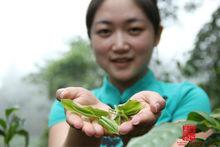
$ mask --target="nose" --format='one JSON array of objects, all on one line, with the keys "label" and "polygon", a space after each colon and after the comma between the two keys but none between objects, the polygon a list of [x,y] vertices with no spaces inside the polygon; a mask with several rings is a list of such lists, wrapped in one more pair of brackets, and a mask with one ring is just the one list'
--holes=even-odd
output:
[{"label": "nose", "polygon": [[126,38],[126,35],[123,34],[123,32],[117,32],[115,35],[113,41],[114,39],[113,43],[112,50],[116,52],[120,52],[119,53],[128,51],[130,48],[128,41]]}]

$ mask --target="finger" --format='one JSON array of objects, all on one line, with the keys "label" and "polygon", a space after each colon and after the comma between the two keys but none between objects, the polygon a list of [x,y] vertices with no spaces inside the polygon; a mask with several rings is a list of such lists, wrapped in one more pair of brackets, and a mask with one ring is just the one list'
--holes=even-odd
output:
[{"label": "finger", "polygon": [[66,98],[73,99],[78,97],[84,93],[87,93],[87,90],[81,87],[68,87],[66,88],[62,88],[57,90],[56,93],[56,97],[59,99]]},{"label": "finger", "polygon": [[152,113],[149,109],[145,108],[143,109],[137,114],[133,116],[131,121],[133,125],[145,124],[148,125],[154,124],[157,119],[159,116],[160,115]]},{"label": "finger", "polygon": [[93,121],[92,124],[95,130],[95,135],[94,136],[99,138],[100,137],[104,135],[104,130],[102,126],[97,123],[98,122]]},{"label": "finger", "polygon": [[65,89],[66,88],[64,88],[60,88],[62,89],[58,89],[56,92],[56,97],[59,102],[61,99],[61,92],[62,94]]},{"label": "finger", "polygon": [[91,122],[87,121],[83,121],[83,126],[82,130],[87,136],[91,136],[90,137],[95,135],[95,130]]},{"label": "finger", "polygon": [[132,95],[132,99],[134,99],[144,102],[148,103],[150,105],[151,109],[152,112],[156,113],[162,110],[165,106],[165,101],[158,93],[151,91],[142,91],[138,93],[133,96]]},{"label": "finger", "polygon": [[72,114],[72,113],[68,111],[67,110],[66,115],[67,120],[66,120],[68,124],[69,124],[75,128],[78,129],[82,129],[83,125],[83,121],[81,117],[75,114]]},{"label": "finger", "polygon": [[123,123],[119,126],[119,134],[123,135],[127,134],[131,131],[133,130],[133,126],[131,122],[132,121],[127,121]]}]

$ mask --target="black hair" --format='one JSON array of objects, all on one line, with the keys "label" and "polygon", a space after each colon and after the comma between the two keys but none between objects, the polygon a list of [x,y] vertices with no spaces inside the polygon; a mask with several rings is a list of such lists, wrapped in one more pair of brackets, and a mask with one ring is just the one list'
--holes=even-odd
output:
[{"label": "black hair", "polygon": [[[152,23],[154,28],[155,34],[158,34],[159,32],[159,31],[161,20],[158,7],[157,4],[157,0],[133,0],[142,10],[151,22]],[[97,11],[101,5],[105,0],[91,0],[91,1],[88,7],[86,15],[86,21],[87,33],[90,39],[90,37],[92,24],[94,20],[95,15]]]}]

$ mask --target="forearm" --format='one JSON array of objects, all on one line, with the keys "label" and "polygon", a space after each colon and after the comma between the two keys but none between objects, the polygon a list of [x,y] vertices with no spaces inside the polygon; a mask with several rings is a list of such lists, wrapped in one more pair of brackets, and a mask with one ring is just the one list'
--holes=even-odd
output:
[{"label": "forearm", "polygon": [[89,137],[85,135],[82,131],[78,130],[75,129],[70,127],[66,122],[61,122],[51,127],[49,133],[48,147],[74,147],[89,146],[93,146],[95,147],[100,145],[101,139],[98,139],[94,137]]},{"label": "forearm", "polygon": [[78,130],[75,129],[70,127],[70,128],[63,147],[71,147],[76,146],[76,147],[80,146],[79,147],[83,146],[98,147],[100,146],[101,140],[100,138],[90,137],[86,135],[82,131]]}]

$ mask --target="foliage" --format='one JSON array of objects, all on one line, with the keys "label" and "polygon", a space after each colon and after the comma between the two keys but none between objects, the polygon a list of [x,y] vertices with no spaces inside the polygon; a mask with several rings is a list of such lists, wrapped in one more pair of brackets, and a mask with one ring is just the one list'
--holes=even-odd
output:
[{"label": "foliage", "polygon": [[24,129],[22,128],[24,120],[18,117],[15,113],[18,109],[19,108],[9,108],[5,110],[5,119],[1,118],[0,119],[0,136],[2,136],[4,137],[4,141],[5,147],[9,147],[10,145],[11,140],[16,136],[14,135],[20,135],[25,137],[25,147],[27,147],[29,142],[29,136],[28,132]]},{"label": "foliage", "polygon": [[[212,135],[210,136],[206,139],[198,139],[198,141],[200,141],[204,147],[212,145],[216,145],[219,146],[220,144],[220,109],[217,109],[214,111],[209,115],[205,113],[201,112],[191,112],[188,116],[187,121],[179,122],[167,123],[154,127],[151,131],[144,135],[133,139],[129,142],[128,147],[134,147],[132,146],[141,147],[157,147],[162,145],[163,143],[163,147],[170,147],[177,139],[182,137],[182,129],[183,125],[189,124],[196,125],[196,132],[207,131],[208,129],[212,129],[213,131]],[[187,146],[189,147],[191,145],[192,147],[191,141]],[[195,145],[196,143],[197,139],[194,143]]]},{"label": "foliage", "polygon": [[128,121],[131,117],[139,112],[142,108],[142,107],[141,103],[135,100],[130,100],[123,104],[121,104],[115,107],[115,109],[110,109],[109,111],[105,111],[101,109],[90,107],[92,106],[82,106],[79,104],[69,99],[62,99],[61,102],[65,109],[75,114],[81,115],[88,118],[89,119],[93,120],[95,119],[109,134],[113,134],[117,135],[118,133],[118,126],[124,122],[124,121]]},{"label": "foliage", "polygon": [[[220,98],[220,92],[219,94],[220,88],[220,40],[220,6],[214,13],[210,22],[204,25],[204,26],[201,30],[197,36],[197,38],[194,49],[191,51],[189,60],[187,61],[185,66],[179,66],[183,74],[188,77],[195,77],[199,78],[199,83],[205,90],[212,99],[214,107],[216,107],[219,105],[220,101],[219,96]],[[203,79],[203,81],[200,80]]]},{"label": "foliage", "polygon": [[158,0],[158,5],[161,12],[161,16],[165,21],[167,20],[171,21],[172,19],[175,23],[176,20],[178,20],[178,16],[177,15],[179,11],[184,11],[189,13],[195,10],[200,6],[201,6],[204,0],[184,0],[180,1],[172,0]]},{"label": "foliage", "polygon": [[70,86],[77,86],[84,87],[89,89],[98,85],[101,83],[101,80],[104,73],[102,71],[96,64],[91,50],[87,41],[80,39],[76,39],[71,43],[71,47],[69,51],[68,51],[58,59],[51,60],[47,63],[45,67],[41,67],[39,73],[35,73],[30,75],[29,78],[30,78],[35,82],[43,83],[48,86],[46,86],[49,92],[49,98],[50,98],[54,97],[55,93],[58,88]]}]

